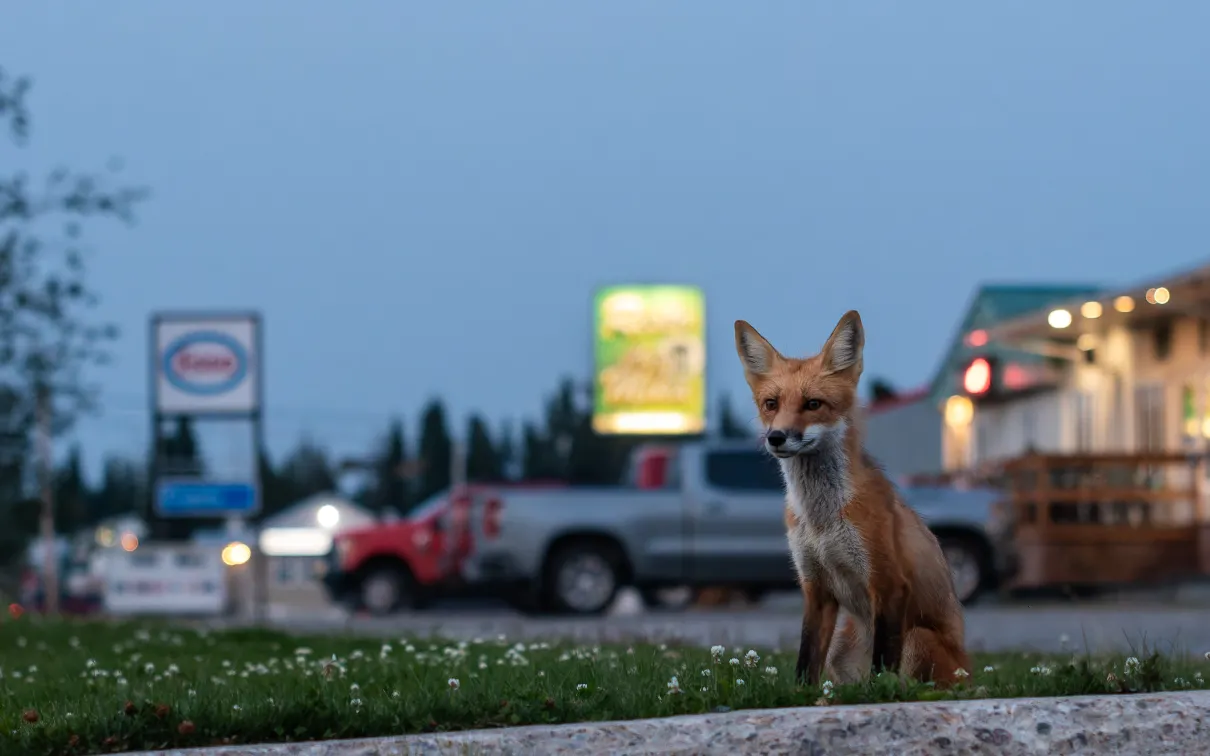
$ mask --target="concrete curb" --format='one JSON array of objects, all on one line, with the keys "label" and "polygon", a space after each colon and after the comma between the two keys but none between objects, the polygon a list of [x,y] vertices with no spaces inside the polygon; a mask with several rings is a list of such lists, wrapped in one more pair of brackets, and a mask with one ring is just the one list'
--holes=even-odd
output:
[{"label": "concrete curb", "polygon": [[547,754],[801,754],[805,755],[1012,754],[1190,754],[1207,752],[1210,741],[1210,690],[1177,693],[941,702],[752,710],[657,719],[550,726],[534,726],[444,734],[269,745],[252,745],[155,752],[183,756],[410,756],[418,754],[513,754],[520,756]]}]

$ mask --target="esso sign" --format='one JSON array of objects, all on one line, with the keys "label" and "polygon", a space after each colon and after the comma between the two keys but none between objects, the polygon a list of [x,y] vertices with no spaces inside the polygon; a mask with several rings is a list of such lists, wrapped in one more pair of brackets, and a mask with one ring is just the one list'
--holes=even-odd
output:
[{"label": "esso sign", "polygon": [[170,343],[164,354],[162,368],[165,378],[178,390],[191,394],[204,396],[222,394],[230,391],[243,381],[248,371],[248,359],[246,351],[238,341],[225,333],[217,332],[193,332],[185,335]]}]

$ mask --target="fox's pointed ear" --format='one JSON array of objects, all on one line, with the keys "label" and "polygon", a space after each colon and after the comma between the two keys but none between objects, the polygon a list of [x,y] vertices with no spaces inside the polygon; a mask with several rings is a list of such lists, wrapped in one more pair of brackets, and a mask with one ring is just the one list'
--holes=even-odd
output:
[{"label": "fox's pointed ear", "polygon": [[746,372],[755,375],[763,375],[769,371],[781,356],[774,347],[749,324],[742,320],[736,320],[735,325],[735,338],[737,351]]},{"label": "fox's pointed ear", "polygon": [[822,350],[823,362],[827,371],[833,373],[854,370],[858,377],[861,373],[863,366],[864,331],[859,313],[855,310],[850,310],[842,316]]}]

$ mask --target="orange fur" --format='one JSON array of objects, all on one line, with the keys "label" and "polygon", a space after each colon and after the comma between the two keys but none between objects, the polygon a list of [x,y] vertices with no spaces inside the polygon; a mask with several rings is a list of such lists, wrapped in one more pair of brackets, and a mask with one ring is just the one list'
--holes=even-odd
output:
[{"label": "orange fur", "polygon": [[745,321],[735,322],[737,348],[762,423],[770,440],[779,435],[784,446],[766,446],[780,456],[787,478],[786,528],[804,596],[804,614],[798,673],[814,684],[826,666],[830,674],[864,676],[880,660],[904,674],[945,687],[955,683],[958,669],[969,671],[970,661],[964,649],[964,617],[953,588],[951,574],[938,542],[915,512],[901,501],[881,468],[864,453],[855,414],[865,335],[858,314],[852,310],[844,315],[819,353],[805,359],[785,358]]}]

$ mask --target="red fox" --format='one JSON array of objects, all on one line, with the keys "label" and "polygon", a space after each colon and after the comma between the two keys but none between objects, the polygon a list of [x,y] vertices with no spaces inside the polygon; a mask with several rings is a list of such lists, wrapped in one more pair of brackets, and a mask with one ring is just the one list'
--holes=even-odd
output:
[{"label": "red fox", "polygon": [[864,451],[855,420],[858,382],[863,369],[864,333],[859,313],[851,310],[842,317],[819,354],[803,359],[785,358],[746,321],[735,321],[736,346],[763,425],[765,450],[778,459],[786,491],[786,525],[792,560],[804,595],[804,613],[795,676],[816,685],[823,670],[836,683],[859,681],[878,665],[947,688],[969,671],[970,661],[964,649],[964,616],[952,584],[952,576],[937,540],[913,509],[904,504],[878,464]]}]

